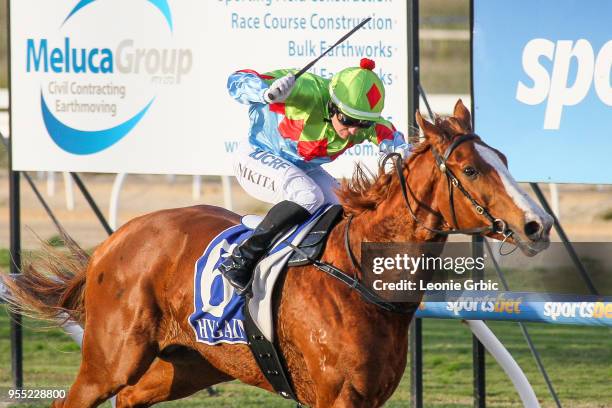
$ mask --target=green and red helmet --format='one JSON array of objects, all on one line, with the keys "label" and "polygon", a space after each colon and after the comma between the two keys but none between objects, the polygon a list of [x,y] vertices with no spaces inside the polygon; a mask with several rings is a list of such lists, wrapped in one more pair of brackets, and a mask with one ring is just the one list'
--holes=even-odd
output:
[{"label": "green and red helmet", "polygon": [[360,67],[353,67],[347,68],[335,74],[332,78],[329,85],[329,91],[332,102],[346,115],[354,118],[369,121],[376,121],[381,118],[381,113],[384,107],[385,91],[384,86],[377,74],[373,72],[375,65],[374,61],[366,58],[362,58],[360,63]]}]

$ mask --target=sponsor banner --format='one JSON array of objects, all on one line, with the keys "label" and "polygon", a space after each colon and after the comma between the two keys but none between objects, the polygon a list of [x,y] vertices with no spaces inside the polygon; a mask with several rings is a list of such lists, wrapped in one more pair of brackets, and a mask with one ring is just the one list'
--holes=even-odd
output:
[{"label": "sponsor banner", "polygon": [[423,318],[437,318],[479,320],[523,321],[561,324],[599,326],[607,326],[612,327],[612,297],[563,295],[555,294],[540,294],[528,292],[479,292],[466,292],[449,301],[443,302],[436,302],[428,301],[428,296],[420,306],[416,316]]},{"label": "sponsor banner", "polygon": [[[366,17],[372,17],[372,21],[315,66],[311,72],[326,77],[347,66],[357,66],[362,57],[373,58],[377,64],[376,71],[387,87],[386,114],[401,131],[407,126],[406,23],[405,2],[392,0],[372,2],[326,2],[311,0],[284,1],[180,0],[18,0],[12,0],[11,5],[11,37],[13,164],[15,170],[77,171],[186,174],[232,174],[232,154],[240,141],[246,139],[249,124],[248,107],[232,100],[226,89],[227,78],[233,71],[249,68],[261,72],[282,68],[299,68],[314,58]],[[340,160],[328,167],[336,175],[350,175],[355,160],[363,160],[372,167],[376,164],[377,148],[368,143],[353,148]]]},{"label": "sponsor banner", "polygon": [[473,59],[473,80],[476,130],[483,139],[506,154],[511,172],[517,180],[527,182],[612,183],[612,163],[609,159],[612,143],[609,130],[612,125],[612,87],[610,79],[612,63],[612,37],[609,30],[609,16],[612,11],[612,3],[605,0],[591,0],[586,7],[584,2],[576,0],[539,0],[518,8],[509,0],[475,0],[474,5]]}]

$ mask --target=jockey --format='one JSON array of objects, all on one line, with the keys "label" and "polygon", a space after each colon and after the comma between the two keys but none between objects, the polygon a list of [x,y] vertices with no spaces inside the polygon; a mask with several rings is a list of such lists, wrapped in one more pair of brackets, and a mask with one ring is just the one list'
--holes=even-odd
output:
[{"label": "jockey", "polygon": [[320,166],[332,161],[350,147],[368,140],[379,146],[381,153],[397,152],[405,156],[409,149],[403,135],[388,121],[381,117],[385,95],[383,83],[373,71],[374,61],[363,58],[359,67],[347,68],[334,75],[330,81],[307,72],[296,80],[294,70],[279,70],[264,74],[249,70],[237,71],[229,77],[227,86],[231,96],[238,101],[249,106],[250,125],[249,140],[237,149],[234,166],[234,173],[240,185],[251,195],[260,200],[274,204],[252,235],[233,250],[220,266],[220,271],[236,289],[237,293],[244,294],[249,290],[254,267],[275,240],[294,226],[304,221],[322,205],[339,203],[334,191],[340,184]]}]

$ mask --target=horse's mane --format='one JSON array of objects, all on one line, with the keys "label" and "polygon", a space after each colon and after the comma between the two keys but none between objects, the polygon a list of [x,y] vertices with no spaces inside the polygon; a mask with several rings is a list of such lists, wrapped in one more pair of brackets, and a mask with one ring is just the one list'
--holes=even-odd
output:
[{"label": "horse's mane", "polygon": [[[395,178],[395,167],[390,170],[385,170],[384,158],[379,161],[376,175],[358,163],[350,179],[344,179],[336,193],[347,214],[356,215],[368,210],[375,210],[378,205],[388,197],[392,185]],[[466,132],[455,118],[437,116],[435,119],[435,124],[441,131],[444,138],[448,140],[452,139],[455,135]],[[412,143],[410,156],[404,163],[404,168],[409,167],[411,162],[415,160],[418,156],[430,149],[431,143],[426,139],[420,140],[417,134],[408,138]]]},{"label": "horse's mane", "polygon": [[[378,204],[387,198],[389,194],[391,185],[396,178],[395,173],[395,166],[388,171],[385,167],[384,158],[380,158],[378,165],[377,174],[374,174],[360,163],[356,165],[351,179],[344,179],[336,193],[346,213],[356,215],[368,210],[375,210]],[[404,163],[404,168],[419,155],[429,149],[430,143],[426,140],[420,142],[412,147],[410,157]]]}]

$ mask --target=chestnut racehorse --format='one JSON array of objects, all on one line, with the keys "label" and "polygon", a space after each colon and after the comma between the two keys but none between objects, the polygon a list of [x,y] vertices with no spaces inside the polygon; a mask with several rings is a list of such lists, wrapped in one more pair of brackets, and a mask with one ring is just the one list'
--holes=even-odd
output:
[{"label": "chestnut racehorse", "polygon": [[[196,342],[187,318],[193,312],[194,264],[210,241],[221,231],[239,222],[240,216],[221,208],[205,205],[160,211],[133,219],[108,238],[89,256],[72,243],[72,254],[56,263],[48,262],[45,272],[29,264],[20,279],[5,279],[13,300],[24,311],[55,320],[63,312],[84,326],[82,361],[77,377],[65,399],[54,401],[54,407],[75,408],[94,407],[116,394],[118,407],[146,407],[162,401],[182,398],[220,382],[234,379],[271,391],[246,345],[208,345]],[[331,233],[322,259],[351,274],[360,274],[345,250],[344,234],[350,217],[350,246],[359,260],[361,242],[444,242],[447,230],[470,230],[518,245],[529,256],[547,247],[552,219],[523,192],[508,172],[505,157],[472,133],[470,113],[459,100],[451,117],[437,118],[433,124],[415,115],[425,137],[406,161],[398,162],[398,173],[380,166],[378,175],[371,180],[358,170],[352,180],[344,182],[338,193],[346,215]],[[275,338],[285,360],[291,383],[301,403],[314,407],[380,407],[395,391],[406,367],[408,327],[413,315],[389,312],[366,301],[350,287],[311,266],[289,268],[282,287],[275,296]]]}]

